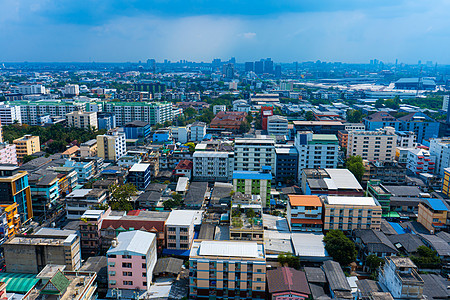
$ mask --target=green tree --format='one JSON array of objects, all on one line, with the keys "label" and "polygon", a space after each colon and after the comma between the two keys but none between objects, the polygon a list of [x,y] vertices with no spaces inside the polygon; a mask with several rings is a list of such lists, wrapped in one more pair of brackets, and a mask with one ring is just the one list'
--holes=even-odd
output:
[{"label": "green tree", "polygon": [[253,121],[253,116],[249,113],[248,115],[247,113],[246,120],[250,125]]},{"label": "green tree", "polygon": [[384,103],[384,100],[382,99],[378,99],[377,101],[376,99],[375,106],[376,108],[380,108],[383,107]]},{"label": "green tree", "polygon": [[181,195],[177,193],[173,193],[172,195],[172,199],[170,199],[166,200],[163,204],[165,210],[171,210],[172,208],[176,208],[182,206],[183,202],[183,200],[182,195]]},{"label": "green tree", "polygon": [[364,165],[361,157],[359,156],[351,156],[347,158],[346,162],[346,166],[348,170],[352,173],[359,182],[363,181],[362,180],[363,175],[365,171]]},{"label": "green tree", "polygon": [[393,99],[389,99],[384,102],[384,103],[386,107],[393,109],[399,109],[399,104]]},{"label": "green tree", "polygon": [[189,152],[193,153],[195,151],[195,147],[196,147],[195,143],[191,142],[189,142],[184,145],[187,146],[188,146],[189,150]]},{"label": "green tree", "polygon": [[355,245],[350,239],[346,237],[342,231],[338,230],[330,230],[326,235],[323,240],[325,244],[325,248],[330,256],[336,261],[340,263],[341,265],[346,266],[352,262],[356,260],[356,250]]},{"label": "green tree", "polygon": [[134,208],[131,202],[131,198],[136,195],[137,191],[136,187],[132,184],[128,183],[123,185],[114,185],[110,186],[110,192],[111,196],[110,199],[109,204],[113,210],[117,210],[121,211],[124,210],[128,212]]},{"label": "green tree", "polygon": [[199,116],[197,118],[198,121],[204,122],[208,124],[211,123],[212,120],[215,116],[213,112],[210,108],[206,108],[208,109],[203,109],[202,114]]},{"label": "green tree", "polygon": [[384,263],[384,260],[375,255],[368,255],[366,259],[366,264],[371,270],[375,270],[379,267]]},{"label": "green tree", "polygon": [[291,253],[284,253],[278,255],[278,262],[283,266],[287,266],[292,268],[299,269],[300,267],[300,262],[299,258],[295,256]]},{"label": "green tree", "polygon": [[312,111],[308,111],[305,113],[305,117],[307,121],[311,121],[314,120],[314,116]]},{"label": "green tree", "polygon": [[240,133],[247,133],[251,128],[250,124],[245,121],[241,123],[239,130]]},{"label": "green tree", "polygon": [[359,123],[362,121],[363,115],[361,112],[362,111],[352,109],[347,111],[347,121],[351,123]]},{"label": "green tree", "polygon": [[194,108],[190,107],[189,107],[187,108],[186,108],[183,112],[187,119],[194,117],[197,113],[197,112]]},{"label": "green tree", "polygon": [[417,249],[417,255],[414,255],[410,257],[413,262],[420,268],[434,269],[442,267],[441,266],[441,260],[438,255],[436,251],[429,248],[425,246],[419,246]]},{"label": "green tree", "polygon": [[26,163],[36,158],[36,157],[29,155],[25,155],[22,159],[22,163]]}]

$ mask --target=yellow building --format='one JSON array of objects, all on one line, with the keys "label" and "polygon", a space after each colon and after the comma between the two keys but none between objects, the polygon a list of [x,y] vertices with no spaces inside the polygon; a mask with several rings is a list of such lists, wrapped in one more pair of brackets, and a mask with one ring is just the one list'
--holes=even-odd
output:
[{"label": "yellow building", "polygon": [[324,198],[324,226],[323,228],[325,231],[333,229],[341,230],[370,229],[380,230],[382,212],[382,208],[378,201],[372,197],[331,196],[328,196]]},{"label": "yellow building", "polygon": [[88,129],[90,128],[95,129],[98,127],[97,120],[97,112],[90,112],[74,111],[72,112],[67,114],[67,119],[68,125],[69,127],[84,128]]},{"label": "yellow building", "polygon": [[191,299],[208,299],[212,296],[216,299],[265,299],[266,265],[264,246],[262,242],[230,241],[201,241],[197,240],[193,243],[189,259],[190,282],[189,286]]},{"label": "yellow building", "polygon": [[449,197],[450,197],[450,168],[445,168],[444,171],[444,176],[443,181],[442,192]]},{"label": "yellow building", "polygon": [[21,224],[20,220],[20,216],[18,213],[18,205],[17,203],[13,203],[11,204],[0,204],[0,206],[6,215],[7,224],[8,228],[7,235],[5,235],[6,238],[10,238],[18,233],[19,233],[20,228]]},{"label": "yellow building", "polygon": [[39,136],[26,135],[21,138],[17,139],[16,139],[12,142],[16,145],[16,149],[17,157],[20,161],[25,155],[30,155],[37,152],[40,152],[40,141]]},{"label": "yellow building", "polygon": [[394,128],[388,127],[375,131],[354,131],[349,133],[348,141],[347,154],[348,157],[353,156],[360,156],[365,160],[394,161],[396,148],[396,143],[397,137],[394,132],[395,132]]},{"label": "yellow building", "polygon": [[418,210],[418,216],[417,221],[425,227],[432,233],[434,233],[446,228],[447,226],[447,222],[449,207],[443,200],[439,199],[430,199],[423,199],[423,203],[419,203]]},{"label": "yellow building", "polygon": [[106,134],[97,136],[97,151],[98,151],[97,155],[102,158],[109,161],[115,161],[121,157],[126,154],[126,143],[125,134],[116,130],[112,130]]}]

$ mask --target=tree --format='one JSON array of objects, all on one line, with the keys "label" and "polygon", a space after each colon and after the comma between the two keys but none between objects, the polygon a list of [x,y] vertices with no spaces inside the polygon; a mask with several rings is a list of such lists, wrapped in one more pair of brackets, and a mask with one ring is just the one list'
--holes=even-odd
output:
[{"label": "tree", "polygon": [[38,158],[30,155],[24,155],[24,157],[22,159],[22,163],[26,163],[36,158]]},{"label": "tree", "polygon": [[173,208],[180,207],[183,203],[182,195],[175,193],[172,194],[172,199],[166,200],[163,204],[165,210],[170,210]]},{"label": "tree", "polygon": [[109,204],[113,210],[124,210],[128,212],[133,209],[131,201],[131,197],[136,195],[137,191],[136,187],[132,184],[128,183],[123,185],[119,185],[115,184],[110,187],[111,198]]},{"label": "tree", "polygon": [[247,133],[251,128],[250,124],[245,121],[241,123],[239,130],[240,133]]},{"label": "tree", "polygon": [[205,108],[207,109],[203,109],[202,114],[198,117],[197,118],[198,121],[204,122],[208,124],[211,123],[212,120],[215,116],[213,112],[210,108]]},{"label": "tree", "polygon": [[189,150],[189,152],[193,153],[195,151],[195,147],[196,147],[195,143],[191,142],[189,142],[184,145],[187,146],[188,146]]},{"label": "tree", "polygon": [[389,99],[384,102],[384,103],[386,107],[393,109],[399,109],[399,104],[393,99]]},{"label": "tree", "polygon": [[348,170],[352,173],[359,182],[361,182],[363,175],[365,171],[364,165],[361,157],[359,156],[350,156],[346,161],[346,166]]},{"label": "tree", "polygon": [[194,108],[190,107],[189,107],[187,108],[183,111],[183,112],[187,119],[191,118],[197,114],[197,112]]},{"label": "tree", "polygon": [[431,269],[440,268],[441,264],[441,260],[438,255],[436,251],[429,248],[425,246],[419,246],[417,249],[417,255],[414,255],[410,257],[413,262],[420,268],[424,268]]},{"label": "tree", "polygon": [[305,113],[305,117],[307,121],[311,121],[314,120],[314,116],[312,112],[313,111],[308,111]]},{"label": "tree", "polygon": [[325,244],[325,248],[330,256],[336,261],[345,266],[349,264],[354,261],[355,261],[356,257],[356,250],[355,245],[350,239],[346,237],[342,231],[338,230],[330,230],[326,235],[323,240]]},{"label": "tree", "polygon": [[347,111],[347,121],[351,123],[359,123],[362,121],[363,115],[361,112],[362,111],[352,109]]},{"label": "tree", "polygon": [[299,269],[300,267],[300,262],[299,258],[295,256],[291,253],[286,253],[282,254],[279,254],[278,257],[278,262],[283,266],[287,265],[287,266],[292,268]]},{"label": "tree", "polygon": [[382,99],[378,99],[377,101],[376,99],[375,106],[376,108],[380,108],[383,107],[384,103],[384,100]]},{"label": "tree", "polygon": [[248,115],[247,113],[246,120],[250,125],[253,121],[253,116],[249,113]]},{"label": "tree", "polygon": [[384,260],[375,255],[368,255],[366,259],[366,265],[372,270],[374,270],[381,266],[384,262]]}]

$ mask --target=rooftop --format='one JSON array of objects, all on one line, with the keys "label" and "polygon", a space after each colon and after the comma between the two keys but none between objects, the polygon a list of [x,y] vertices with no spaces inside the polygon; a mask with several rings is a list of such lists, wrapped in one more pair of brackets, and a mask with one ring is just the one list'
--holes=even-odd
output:
[{"label": "rooftop", "polygon": [[143,163],[136,163],[130,168],[129,172],[144,172],[151,167],[151,164]]},{"label": "rooftop", "polygon": [[288,195],[290,202],[291,206],[322,206],[322,203],[319,197],[314,195]]},{"label": "rooftop", "polygon": [[107,254],[109,255],[114,254],[131,253],[135,255],[146,255],[153,241],[157,236],[153,233],[145,232],[143,231],[138,230],[134,231],[122,232],[117,236],[118,243],[116,247],[112,247],[108,250]]},{"label": "rooftop", "polygon": [[325,246],[323,241],[324,235],[320,233],[303,233],[297,232],[291,234],[291,239],[293,246],[294,244],[295,255],[305,258],[316,258],[323,259],[329,256],[325,248]]},{"label": "rooftop", "polygon": [[200,211],[194,210],[172,210],[166,222],[166,226],[189,226],[193,223],[195,218],[199,216],[198,215]]},{"label": "rooftop", "polygon": [[375,201],[373,197],[360,197],[338,196],[327,196],[325,199],[325,203],[332,205],[345,205],[366,206],[379,206],[379,204]]},{"label": "rooftop", "polygon": [[231,241],[196,241],[195,248],[193,244],[190,256],[204,256],[227,257],[251,258],[260,259],[264,259],[265,256],[264,251],[264,246],[255,242]]},{"label": "rooftop", "polygon": [[262,180],[272,180],[272,174],[268,172],[248,171],[234,171],[233,174],[233,179],[243,179]]}]

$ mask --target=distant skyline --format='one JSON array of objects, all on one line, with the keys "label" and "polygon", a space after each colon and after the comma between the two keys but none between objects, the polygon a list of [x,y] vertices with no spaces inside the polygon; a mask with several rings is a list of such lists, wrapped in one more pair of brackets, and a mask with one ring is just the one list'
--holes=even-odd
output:
[{"label": "distant skyline", "polygon": [[450,1],[442,0],[416,1],[398,0],[277,0],[242,1],[236,0],[105,0],[1,0],[0,5],[0,62],[128,62],[145,61],[149,58],[175,61],[182,60],[211,62],[215,58],[226,60],[234,56],[239,63],[270,57],[276,62],[311,61],[338,61],[346,63],[366,63],[375,58],[388,63],[400,62],[414,64],[419,60],[442,64],[450,64],[448,52],[450,45]]}]

